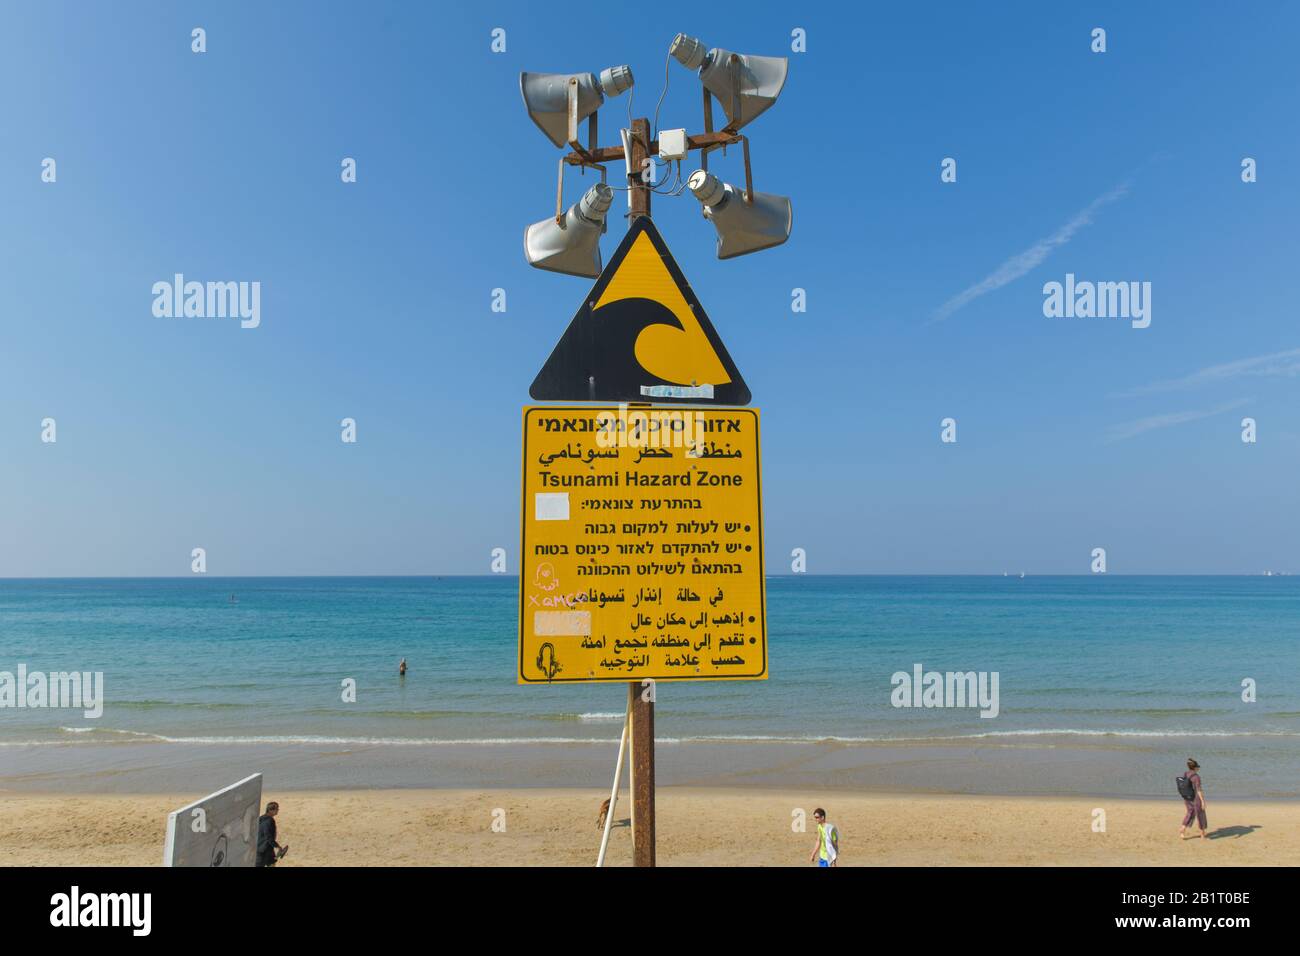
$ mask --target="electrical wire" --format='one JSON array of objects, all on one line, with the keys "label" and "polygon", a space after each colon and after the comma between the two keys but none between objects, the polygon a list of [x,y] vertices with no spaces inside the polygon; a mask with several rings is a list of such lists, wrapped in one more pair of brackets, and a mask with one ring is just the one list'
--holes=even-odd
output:
[{"label": "electrical wire", "polygon": [[666,57],[665,64],[665,74],[663,90],[655,108],[653,124],[653,134],[654,138],[658,139],[658,118],[661,106],[666,94],[669,84],[669,76],[671,60],[671,53]]},{"label": "electrical wire", "polygon": [[[652,190],[660,195],[669,196],[678,195],[673,191],[681,182],[681,160],[676,160],[676,178],[672,186],[667,190],[656,188]],[[672,166],[670,161],[667,165]]]},{"label": "electrical wire", "polygon": [[[662,187],[667,183],[669,178],[672,174],[672,161],[666,161],[661,164],[665,167],[667,175],[665,175],[664,179],[656,183],[649,184],[648,188],[655,192],[661,192]],[[680,163],[678,163],[678,180],[680,180]]]},{"label": "electrical wire", "polygon": [[[668,168],[669,174],[664,177],[662,181],[644,184],[644,188],[662,195],[667,195],[667,193],[662,192],[661,187],[668,182],[672,167],[671,161],[660,164]],[[619,191],[628,191],[635,187],[630,185],[624,186],[610,185],[610,188]],[[680,162],[679,160],[677,178],[680,182]],[[646,157],[649,159],[654,163],[654,157]]]},{"label": "electrical wire", "polygon": [[[667,173],[661,181],[645,184],[645,188],[660,195],[671,196],[680,195],[683,189],[681,177],[681,160],[676,160],[676,177],[667,191],[663,189],[672,174],[673,161],[660,161],[653,155],[647,156],[651,163],[667,167]],[[669,86],[670,72],[672,56],[670,52],[665,59],[664,85],[654,111],[651,140],[658,140],[658,117]],[[633,90],[629,90],[628,105],[628,130],[632,129],[632,96]],[[620,191],[628,191],[634,187],[630,186],[611,186],[611,188]]]},{"label": "electrical wire", "polygon": [[[662,195],[671,195],[661,190],[672,174],[672,161],[661,161],[654,155],[647,155],[647,160],[649,160],[652,166],[661,166],[666,168],[667,174],[661,180],[644,184],[644,188]],[[610,185],[610,189],[627,192],[634,187],[630,185],[624,186]],[[680,160],[677,160],[677,179],[674,183],[674,188],[680,180]],[[628,136],[632,135],[628,129]]]}]

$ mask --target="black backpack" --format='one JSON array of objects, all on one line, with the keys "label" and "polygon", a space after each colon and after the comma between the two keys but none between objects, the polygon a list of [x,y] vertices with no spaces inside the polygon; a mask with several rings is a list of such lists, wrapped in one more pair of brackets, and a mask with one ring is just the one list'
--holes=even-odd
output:
[{"label": "black backpack", "polygon": [[1177,789],[1181,797],[1185,800],[1196,800],[1196,790],[1194,785],[1187,775],[1183,775],[1176,778]]}]

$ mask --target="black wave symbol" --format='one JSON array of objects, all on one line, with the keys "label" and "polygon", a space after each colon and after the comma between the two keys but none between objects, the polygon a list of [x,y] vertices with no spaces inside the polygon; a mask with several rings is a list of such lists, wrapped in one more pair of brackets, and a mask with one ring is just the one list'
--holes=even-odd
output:
[{"label": "black wave symbol", "polygon": [[[635,358],[635,343],[643,330],[660,324],[684,332],[682,324],[664,304],[648,298],[630,298],[614,301],[594,311],[588,302],[569,327],[530,389],[533,398],[541,400],[577,400],[610,401],[645,400],[639,391],[642,386],[692,384],[665,380],[643,368]],[[721,400],[730,400],[740,404],[748,401],[748,394],[725,353],[717,342],[709,342],[733,380],[726,385],[715,385],[715,394]]]},{"label": "black wave symbol", "polygon": [[650,299],[633,298],[619,300],[592,311],[590,319],[594,328],[592,355],[595,363],[593,368],[601,370],[597,383],[598,390],[600,385],[599,377],[621,378],[637,385],[674,384],[690,384],[669,381],[654,375],[640,365],[635,356],[636,341],[642,332],[651,326],[664,325],[683,332],[684,326],[671,311],[659,302]]}]

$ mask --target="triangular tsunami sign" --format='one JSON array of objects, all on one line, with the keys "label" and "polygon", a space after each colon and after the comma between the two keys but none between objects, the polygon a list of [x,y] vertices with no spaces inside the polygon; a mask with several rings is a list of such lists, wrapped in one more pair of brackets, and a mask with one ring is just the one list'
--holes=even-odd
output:
[{"label": "triangular tsunami sign", "polygon": [[530,388],[532,399],[545,401],[674,402],[739,406],[748,404],[752,396],[728,352],[651,220],[641,215],[633,223]]}]

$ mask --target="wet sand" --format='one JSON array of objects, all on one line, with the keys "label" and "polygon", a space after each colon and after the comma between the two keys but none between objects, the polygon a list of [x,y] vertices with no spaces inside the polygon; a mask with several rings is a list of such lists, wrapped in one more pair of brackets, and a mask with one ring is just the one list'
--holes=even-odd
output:
[{"label": "wet sand", "polygon": [[[1260,774],[1244,756],[1248,745],[1237,739],[1190,738],[1159,742],[1141,739],[1065,737],[956,744],[729,741],[657,742],[657,780],[662,787],[757,788],[781,791],[1081,797],[1105,796],[1178,801],[1173,781],[1189,753],[1198,754],[1210,799],[1292,800],[1300,810],[1298,780],[1284,774]],[[252,773],[263,772],[266,787],[287,790],[491,789],[582,788],[608,792],[617,748],[616,740],[581,743],[464,743],[392,745],[326,742],[188,744],[161,742],[0,746],[0,792],[157,794],[217,790]]]}]

